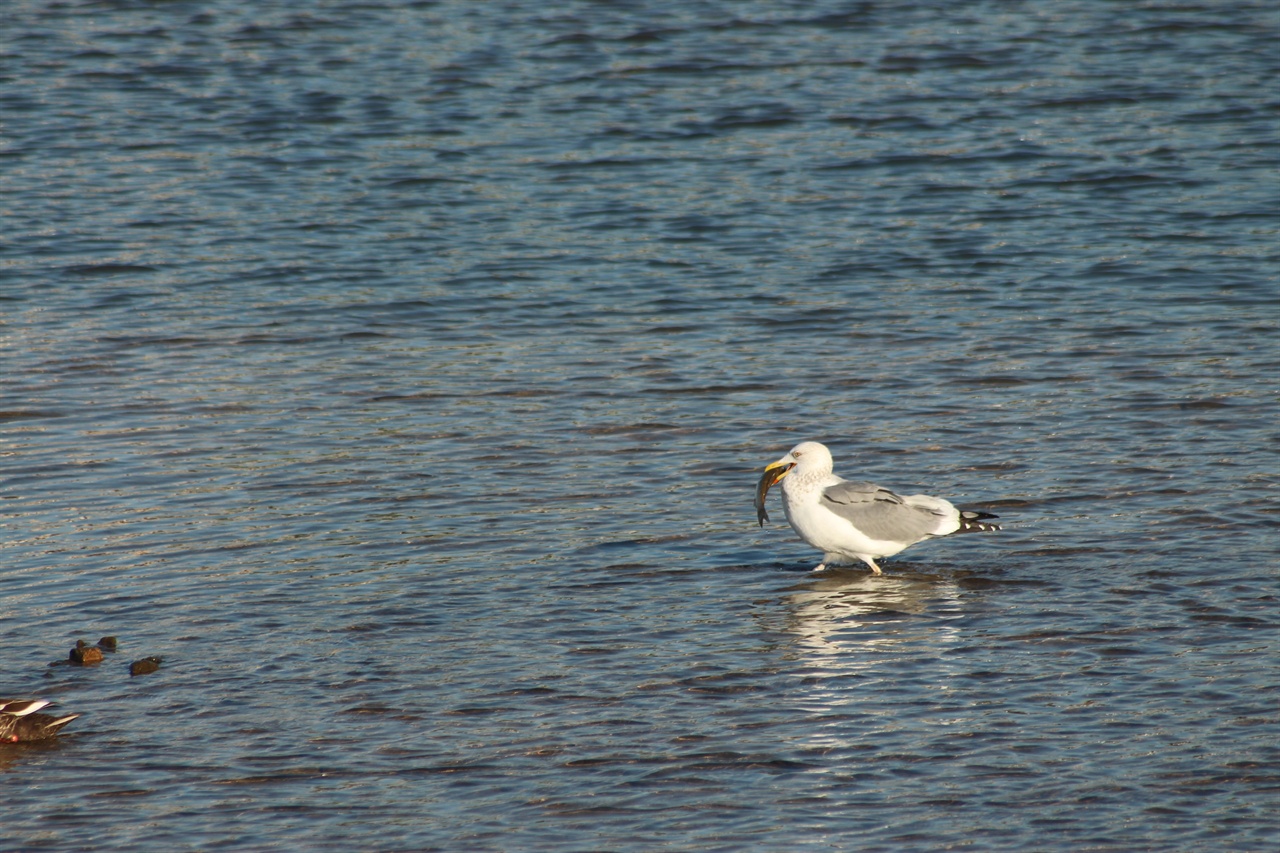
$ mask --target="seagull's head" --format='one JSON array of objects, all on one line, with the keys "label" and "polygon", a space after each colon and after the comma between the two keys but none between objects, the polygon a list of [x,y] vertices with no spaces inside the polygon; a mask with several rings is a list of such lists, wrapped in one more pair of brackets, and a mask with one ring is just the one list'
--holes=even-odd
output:
[{"label": "seagull's head", "polygon": [[833,466],[833,461],[829,449],[821,443],[812,441],[806,441],[795,446],[786,456],[774,463],[770,467],[778,466],[788,463],[788,471],[792,468],[796,469],[798,474],[823,473],[831,473]]},{"label": "seagull's head", "polygon": [[797,445],[782,458],[767,465],[758,484],[755,503],[759,523],[763,526],[768,517],[765,508],[765,499],[770,488],[781,480],[795,468],[802,474],[830,473],[833,465],[832,458],[828,449],[822,443],[807,441]]}]

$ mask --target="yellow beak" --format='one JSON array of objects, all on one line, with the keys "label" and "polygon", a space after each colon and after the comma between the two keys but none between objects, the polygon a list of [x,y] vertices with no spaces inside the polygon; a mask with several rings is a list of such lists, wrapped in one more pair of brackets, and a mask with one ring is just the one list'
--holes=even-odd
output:
[{"label": "yellow beak", "polygon": [[769,520],[765,507],[765,499],[770,488],[785,477],[788,472],[794,467],[796,463],[780,460],[766,466],[757,486],[756,494],[754,503],[759,524],[763,526],[765,522]]}]

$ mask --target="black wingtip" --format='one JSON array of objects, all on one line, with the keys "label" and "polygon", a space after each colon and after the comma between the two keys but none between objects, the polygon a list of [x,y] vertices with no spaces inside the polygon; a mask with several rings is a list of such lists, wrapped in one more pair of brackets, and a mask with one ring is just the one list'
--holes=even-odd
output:
[{"label": "black wingtip", "polygon": [[984,521],[984,519],[992,519],[1000,517],[995,514],[965,510],[960,512],[960,529],[956,532],[992,532],[1002,530],[1001,525]]}]

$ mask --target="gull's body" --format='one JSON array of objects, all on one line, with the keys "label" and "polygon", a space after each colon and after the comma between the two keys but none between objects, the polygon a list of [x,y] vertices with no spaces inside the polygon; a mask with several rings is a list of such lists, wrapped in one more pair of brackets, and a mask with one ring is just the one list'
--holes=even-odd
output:
[{"label": "gull's body", "polygon": [[768,465],[757,489],[756,507],[761,525],[767,520],[763,502],[769,488],[780,480],[785,517],[800,538],[823,553],[823,561],[814,570],[862,561],[877,575],[882,572],[875,560],[894,555],[917,542],[954,533],[999,530],[998,526],[980,520],[996,517],[985,513],[960,510],[944,499],[923,495],[902,496],[869,482],[846,480],[834,474],[832,456],[824,444],[804,441],[776,462]]}]

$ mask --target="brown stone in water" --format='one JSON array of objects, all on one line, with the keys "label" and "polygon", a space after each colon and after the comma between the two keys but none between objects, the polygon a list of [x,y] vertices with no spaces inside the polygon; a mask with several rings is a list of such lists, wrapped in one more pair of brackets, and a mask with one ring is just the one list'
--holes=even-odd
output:
[{"label": "brown stone in water", "polygon": [[97,643],[98,647],[106,651],[116,651],[117,647],[117,638],[113,636],[104,636]]},{"label": "brown stone in water", "polygon": [[83,641],[78,641],[76,647],[72,648],[70,652],[69,658],[71,662],[84,666],[97,664],[103,661],[104,657],[102,650],[95,646],[86,645]]},{"label": "brown stone in water", "polygon": [[130,666],[130,672],[131,676],[135,676],[155,672],[158,668],[163,659],[153,656],[133,662]]}]

